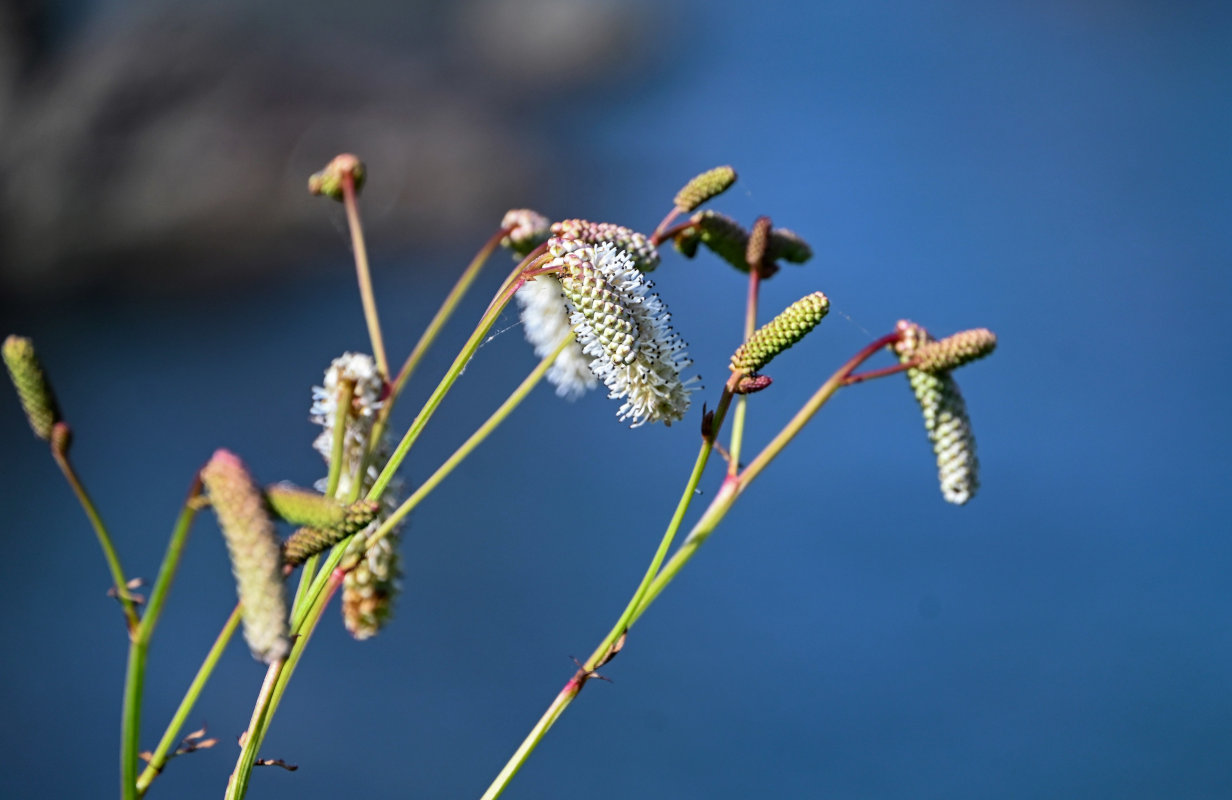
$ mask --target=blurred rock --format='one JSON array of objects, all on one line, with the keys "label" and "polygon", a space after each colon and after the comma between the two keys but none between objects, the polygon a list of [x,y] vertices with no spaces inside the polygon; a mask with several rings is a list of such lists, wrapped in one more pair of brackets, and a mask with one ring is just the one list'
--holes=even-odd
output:
[{"label": "blurred rock", "polygon": [[525,112],[528,105],[586,90],[620,55],[639,26],[627,7],[613,1],[584,3],[584,14],[563,0],[468,0],[454,3],[278,4],[255,11],[241,4],[128,4],[86,24],[48,48],[33,0],[0,6],[0,210],[0,284],[7,295],[64,291],[127,281],[171,290],[258,269],[277,270],[325,248],[338,249],[340,212],[305,191],[305,178],[340,151],[356,152],[370,167],[363,207],[371,241],[386,249],[411,244],[438,245],[464,232],[493,229],[508,206],[541,200],[535,177],[549,161],[550,143]]}]

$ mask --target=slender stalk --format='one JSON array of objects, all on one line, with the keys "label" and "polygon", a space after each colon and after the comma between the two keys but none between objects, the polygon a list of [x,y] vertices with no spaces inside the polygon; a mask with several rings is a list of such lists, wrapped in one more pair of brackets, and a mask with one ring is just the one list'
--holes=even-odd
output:
[{"label": "slender stalk", "polygon": [[187,536],[198,509],[201,490],[200,477],[195,476],[187,498],[175,525],[144,615],[131,637],[124,689],[121,738],[121,796],[127,800],[136,800],[139,793],[137,786],[137,771],[143,686],[149,643],[161,614],[167,594],[178,568]]},{"label": "slender stalk", "polygon": [[[739,470],[747,408],[747,395],[739,395],[734,413],[729,447],[728,476],[734,476]],[[758,266],[750,263],[743,342],[747,342],[755,332],[759,299],[760,273]]]},{"label": "slender stalk", "polygon": [[121,797],[125,800],[137,800],[137,787],[136,789],[140,713],[148,642],[137,636],[130,640],[125,680],[121,736]]},{"label": "slender stalk", "polygon": [[235,768],[229,779],[224,800],[238,800],[244,796],[250,779],[261,737],[254,734],[260,729],[276,681],[285,661],[280,659],[270,663],[249,723]]},{"label": "slender stalk", "polygon": [[[456,381],[511,298],[520,284],[520,279],[509,280],[481,318],[480,322],[414,420],[382,471],[367,494],[367,499],[372,500],[378,499],[446,394]],[[514,272],[521,272],[523,268],[521,264]]]},{"label": "slender stalk", "polygon": [[558,694],[486,790],[481,800],[493,800],[502,793],[551,727],[577,695],[594,670],[615,656],[623,645],[623,638],[637,617],[654,578],[657,573],[693,499],[732,396],[729,387],[725,388],[708,433],[704,438],[692,471],[668,526],[642,579],[616,623],[583,665]]},{"label": "slender stalk", "polygon": [[544,357],[539,364],[473,434],[446,459],[429,478],[419,485],[416,489],[368,538],[369,547],[385,536],[432,491],[476,448],[496,429],[525,398],[548,370],[562,351],[575,340],[571,334],[551,353]]},{"label": "slender stalk", "polygon": [[649,588],[645,600],[635,616],[636,621],[674,578],[724,517],[739,496],[782,451],[816,413],[844,384],[847,377],[860,365],[887,344],[897,339],[898,334],[891,334],[871,343],[861,350],[821,385],[810,399],[738,476],[726,479],[702,517],[697,521],[682,545],[672,556]]},{"label": "slender stalk", "polygon": [[237,604],[226,621],[196,674],[151,756],[147,765],[136,782],[138,797],[144,796],[153,780],[159,775],[169,759],[167,754],[175,744],[180,731],[239,624],[241,607]]},{"label": "slender stalk", "polygon": [[491,254],[512,228],[499,229],[481,248],[459,278],[426,328],[404,363],[394,382],[389,403],[399,396],[403,388],[425,354],[457,307],[462,298],[467,292]]},{"label": "slender stalk", "polygon": [[117,597],[122,605],[130,638],[135,634],[139,621],[134,602],[127,586],[127,581],[120,560],[109,533],[97,509],[76,473],[66,453],[52,447],[52,455],[79,501],[96,534],[112,577]]},{"label": "slender stalk", "polygon": [[351,236],[361,297],[366,321],[377,367],[381,374],[388,378],[389,372],[375,299],[372,286],[368,258],[359,214],[353,173],[348,171],[343,174],[341,180],[344,204]]},{"label": "slender stalk", "polygon": [[671,232],[668,232],[668,227],[677,216],[683,212],[678,208],[674,207],[656,227],[650,238],[650,242],[656,247],[662,242],[671,236]]}]

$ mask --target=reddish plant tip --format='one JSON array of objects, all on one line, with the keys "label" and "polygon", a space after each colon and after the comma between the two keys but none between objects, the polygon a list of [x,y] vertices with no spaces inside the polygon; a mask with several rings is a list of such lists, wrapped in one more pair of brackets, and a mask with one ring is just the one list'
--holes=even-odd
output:
[{"label": "reddish plant tip", "polygon": [[733,393],[743,395],[751,394],[762,391],[770,386],[773,381],[769,376],[763,375],[746,375],[740,379]]},{"label": "reddish plant tip", "polygon": [[314,195],[323,195],[339,201],[344,200],[344,182],[349,178],[356,193],[360,191],[366,178],[366,168],[356,155],[345,153],[337,156],[322,170],[310,176],[308,180],[308,191]]}]

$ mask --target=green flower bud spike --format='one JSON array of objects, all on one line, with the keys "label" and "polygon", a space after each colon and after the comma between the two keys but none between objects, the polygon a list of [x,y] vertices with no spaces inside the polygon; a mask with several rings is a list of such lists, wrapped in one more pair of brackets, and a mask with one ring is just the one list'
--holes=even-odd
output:
[{"label": "green flower bud spike", "polygon": [[40,439],[50,440],[54,425],[61,420],[60,412],[50,385],[30,339],[10,334],[3,344],[3,359],[34,434]]},{"label": "green flower bud spike", "polygon": [[354,155],[348,153],[337,156],[321,171],[310,176],[308,182],[309,192],[314,195],[323,195],[339,201],[343,200],[343,176],[349,174],[352,178],[356,194],[361,190],[366,177],[365,165]]},{"label": "green flower bud spike", "polygon": [[282,558],[273,523],[268,514],[263,494],[253,481],[242,461],[230,451],[219,449],[201,471],[201,478],[209,495],[227,546],[240,600],[244,636],[254,657],[266,664],[284,658],[289,650],[287,608],[282,575]]},{"label": "green flower bud spike", "polygon": [[643,272],[653,271],[659,264],[660,258],[656,248],[645,235],[623,226],[610,223],[597,223],[580,219],[569,219],[552,224],[551,231],[553,236],[595,246],[611,242],[616,249],[626,252],[632,259],[637,269]]},{"label": "green flower bud spike", "polygon": [[380,503],[375,501],[360,501],[349,506],[342,507],[344,515],[339,523],[331,527],[302,527],[295,531],[283,544],[283,562],[293,567],[298,566],[311,557],[321,553],[368,526],[375,518],[381,507]]},{"label": "green flower bud spike", "polygon": [[[941,491],[945,501],[962,506],[973,497],[978,488],[978,463],[974,436],[961,393],[948,372],[928,372],[918,368],[907,369],[908,380],[923,414],[925,427],[935,454]],[[901,339],[892,346],[902,363],[910,363],[931,345],[937,344],[924,328],[904,319],[897,324]]]},{"label": "green flower bud spike", "polygon": [[737,174],[731,166],[721,166],[698,175],[688,182],[676,195],[674,201],[675,207],[684,213],[692,212],[704,203],[727,190],[736,182]]},{"label": "green flower bud spike", "polygon": [[732,356],[730,367],[732,371],[750,375],[765,367],[774,357],[800,340],[824,318],[829,308],[828,298],[822,292],[814,292],[791,305],[768,323],[757,330]]},{"label": "green flower bud spike", "polygon": [[980,328],[960,332],[940,340],[921,345],[915,353],[916,368],[922,371],[932,373],[949,371],[989,355],[996,348],[996,336],[991,330]]}]

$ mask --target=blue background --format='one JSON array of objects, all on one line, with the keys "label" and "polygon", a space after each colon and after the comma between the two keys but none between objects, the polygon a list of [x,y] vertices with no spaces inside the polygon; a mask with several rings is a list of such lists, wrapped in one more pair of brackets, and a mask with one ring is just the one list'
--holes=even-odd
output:
[{"label": "blue background", "polygon": [[[834,308],[819,330],[773,365],[774,388],[751,399],[748,452],[767,440],[835,366],[905,316],[940,334],[985,325],[1000,334],[998,353],[958,375],[978,434],[984,489],[965,509],[944,504],[916,407],[901,377],[844,390],[749,492],[694,561],[633,632],[625,651],[564,715],[506,797],[814,796],[907,798],[1232,796],[1232,632],[1227,331],[1232,201],[1232,15],[1224,3],[886,3],[677,3],[662,8],[624,60],[648,65],[635,79],[618,70],[584,99],[520,111],[553,135],[564,164],[534,197],[492,197],[493,215],[448,247],[380,254],[375,277],[392,360],[406,353],[456,274],[509,206],[653,228],[683,180],[718,163],[735,164],[741,181],[713,206],[748,223],[761,213],[807,237],[817,255],[806,267],[788,266],[764,287],[764,317],[815,288],[828,293]],[[332,612],[320,629],[275,721],[263,753],[302,767],[258,772],[250,797],[476,797],[618,613],[653,550],[695,453],[701,400],[713,403],[742,324],[743,278],[705,253],[689,262],[667,249],[655,278],[708,386],[683,424],[627,431],[601,393],[567,405],[543,387],[415,514],[402,542],[406,573],[395,624],[370,643],[352,643]],[[152,576],[192,472],[220,445],[239,451],[261,479],[311,483],[324,469],[310,448],[309,389],[334,355],[367,346],[345,239],[339,232],[326,269],[160,299],[120,294],[4,304],[5,327],[35,338],[77,437],[73,457],[110,523],[130,574]],[[114,790],[125,641],[91,532],[41,444],[29,436],[12,395],[0,395],[4,524],[1,779],[11,797],[104,797]],[[143,746],[151,748],[235,598],[215,523],[202,515],[151,652]],[[235,641],[190,719],[223,740],[217,748],[173,761],[149,797],[219,797],[264,670]],[[408,477],[422,480],[535,363],[508,314],[415,449]],[[450,359],[506,267],[499,255],[399,409],[403,424]],[[325,228],[342,217],[296,187],[276,203],[317,203]]]}]

